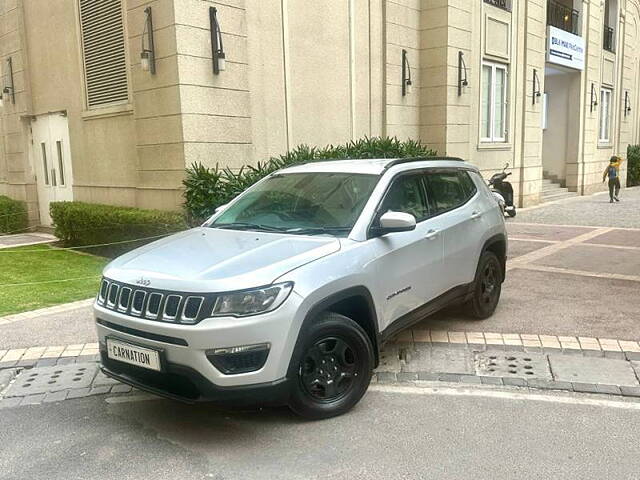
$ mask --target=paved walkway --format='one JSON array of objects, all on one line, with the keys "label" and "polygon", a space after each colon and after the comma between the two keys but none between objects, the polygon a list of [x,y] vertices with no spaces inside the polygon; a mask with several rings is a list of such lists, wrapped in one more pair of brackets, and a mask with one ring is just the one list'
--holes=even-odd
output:
[{"label": "paved walkway", "polygon": [[32,233],[25,233],[9,235],[4,235],[0,234],[0,249],[42,244],[55,242],[59,239],[53,235],[39,232],[34,232]]},{"label": "paved walkway", "polygon": [[517,216],[509,222],[527,222],[553,224],[597,226],[607,226],[640,228],[640,186],[621,190],[619,203],[609,203],[608,192],[587,196],[579,196],[543,205],[519,210]]}]

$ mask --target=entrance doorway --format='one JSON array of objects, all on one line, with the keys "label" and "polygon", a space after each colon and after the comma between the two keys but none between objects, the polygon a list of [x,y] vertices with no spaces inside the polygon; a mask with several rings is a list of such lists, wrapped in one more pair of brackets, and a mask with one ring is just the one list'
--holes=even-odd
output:
[{"label": "entrance doorway", "polygon": [[51,226],[52,222],[49,212],[50,203],[57,201],[73,201],[72,178],[72,167],[67,116],[61,113],[54,113],[36,116],[31,120],[32,143],[32,159],[36,174],[41,225]]},{"label": "entrance doorway", "polygon": [[576,191],[576,179],[571,177],[576,175],[579,150],[581,72],[559,66],[547,64],[545,70],[545,86],[543,100],[543,146],[542,151],[543,177],[562,187],[567,187],[571,191]]}]

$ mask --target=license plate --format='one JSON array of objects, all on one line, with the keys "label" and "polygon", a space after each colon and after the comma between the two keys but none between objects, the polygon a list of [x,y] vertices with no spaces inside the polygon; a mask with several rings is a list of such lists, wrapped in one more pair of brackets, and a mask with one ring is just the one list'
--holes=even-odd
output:
[{"label": "license plate", "polygon": [[133,365],[144,368],[157,371],[161,371],[160,353],[155,350],[142,347],[113,339],[107,338],[106,341],[108,358]]}]

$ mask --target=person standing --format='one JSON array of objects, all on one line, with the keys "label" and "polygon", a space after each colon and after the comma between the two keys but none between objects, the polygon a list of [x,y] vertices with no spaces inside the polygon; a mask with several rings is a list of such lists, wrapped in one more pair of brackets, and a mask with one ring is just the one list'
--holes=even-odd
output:
[{"label": "person standing", "polygon": [[614,201],[619,202],[619,192],[621,187],[619,178],[620,176],[620,166],[624,160],[622,158],[614,155],[610,158],[610,163],[605,169],[603,176],[603,184],[606,180],[608,176],[608,185],[609,189],[610,203],[613,203]]}]

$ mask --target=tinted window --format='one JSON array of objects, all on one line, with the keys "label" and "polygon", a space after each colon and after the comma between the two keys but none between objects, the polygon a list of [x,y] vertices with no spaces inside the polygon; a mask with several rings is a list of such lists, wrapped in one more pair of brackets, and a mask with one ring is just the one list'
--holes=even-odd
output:
[{"label": "tinted window", "polygon": [[415,174],[413,175],[404,175],[398,178],[394,181],[385,198],[382,205],[381,212],[393,211],[398,212],[410,213],[419,221],[429,216],[429,211],[424,194],[421,175]]},{"label": "tinted window", "polygon": [[466,202],[467,196],[463,184],[463,180],[458,171],[429,173],[426,176],[428,180],[430,195],[436,214],[445,211],[455,208]]},{"label": "tinted window", "polygon": [[472,178],[470,177],[469,172],[465,171],[459,171],[458,174],[460,175],[462,184],[467,198],[468,199],[475,195],[477,189],[475,184]]}]

